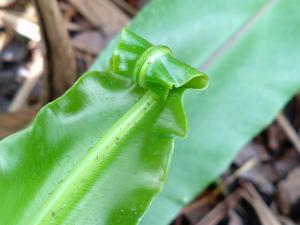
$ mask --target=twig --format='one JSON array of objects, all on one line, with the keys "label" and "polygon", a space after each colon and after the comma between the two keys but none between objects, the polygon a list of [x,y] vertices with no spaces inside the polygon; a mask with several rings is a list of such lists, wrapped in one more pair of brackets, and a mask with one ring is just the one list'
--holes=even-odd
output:
[{"label": "twig", "polygon": [[224,201],[220,203],[207,214],[198,222],[197,221],[196,225],[212,225],[216,224],[221,220],[222,220],[230,208],[232,208],[236,206],[240,198],[239,191],[236,191],[228,196]]},{"label": "twig", "polygon": [[273,6],[276,1],[277,0],[268,0],[257,12],[256,14],[251,17],[248,21],[240,27],[240,29],[235,32],[220,46],[204,61],[200,67],[202,70],[206,70],[208,68],[226,51],[238,40],[239,40],[242,35],[243,35],[254,26],[259,19]]},{"label": "twig", "polygon": [[[238,179],[241,175],[242,174],[250,170],[256,166],[259,162],[257,158],[254,158],[250,159],[246,162],[230,176],[224,180],[222,185],[218,185],[208,196],[204,196],[188,205],[184,208],[182,209],[181,214],[186,214],[204,205],[214,201],[219,194],[224,193],[224,187],[225,187],[230,185]],[[221,182],[219,179],[219,183]]]},{"label": "twig", "polygon": [[286,117],[283,113],[280,113],[277,118],[276,121],[277,121],[279,125],[283,130],[286,134],[287,136],[293,144],[296,149],[300,155],[300,140],[299,136]]},{"label": "twig", "polygon": [[280,221],[281,219],[282,224],[287,225],[298,225],[290,219],[286,217],[282,216],[280,216]]},{"label": "twig", "polygon": [[237,179],[244,173],[254,168],[259,162],[260,161],[256,158],[252,158],[247,161],[231,175],[224,181],[225,185],[228,186],[234,182]]},{"label": "twig", "polygon": [[48,72],[49,96],[49,100],[55,99],[64,93],[66,89],[70,87],[75,80],[76,68],[75,63],[75,59],[72,47],[66,30],[64,26],[64,21],[61,14],[56,0],[35,0],[35,3],[39,17],[47,52]]},{"label": "twig", "polygon": [[244,199],[248,201],[249,204],[253,207],[257,214],[259,218],[262,225],[282,225],[279,221],[263,200],[262,200],[260,196],[255,189],[252,184],[244,182],[242,185],[244,189],[241,193]]}]

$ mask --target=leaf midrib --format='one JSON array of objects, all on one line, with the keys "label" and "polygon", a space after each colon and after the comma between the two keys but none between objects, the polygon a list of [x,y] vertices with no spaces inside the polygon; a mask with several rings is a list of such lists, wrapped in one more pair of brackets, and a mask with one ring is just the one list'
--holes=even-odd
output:
[{"label": "leaf midrib", "polygon": [[276,2],[278,0],[269,0],[259,8],[257,12],[248,19],[238,30],[234,32],[218,47],[208,56],[200,66],[199,69],[204,71],[208,69],[212,64],[224,54],[248,31],[259,21],[259,19],[263,17],[268,11]]},{"label": "leaf midrib", "polygon": [[116,145],[118,143],[124,138],[131,128],[133,128],[138,121],[142,119],[145,115],[157,102],[157,96],[149,90],[145,95],[126,112],[120,119],[116,121],[108,131],[96,141],[96,142],[89,150],[87,154],[64,180],[47,200],[45,203],[37,213],[30,224],[35,225],[60,224],[84,194],[82,190],[87,186],[92,185],[95,180],[95,173],[97,177],[101,176],[101,172],[104,170],[103,165],[109,159],[109,155]]}]

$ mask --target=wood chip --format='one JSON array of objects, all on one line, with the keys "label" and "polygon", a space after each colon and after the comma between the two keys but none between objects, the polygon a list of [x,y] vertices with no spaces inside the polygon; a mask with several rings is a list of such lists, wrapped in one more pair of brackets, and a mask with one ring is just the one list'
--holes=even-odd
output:
[{"label": "wood chip", "polygon": [[298,152],[300,155],[300,138],[298,134],[295,130],[293,126],[290,123],[286,117],[283,113],[280,113],[277,118],[276,120],[281,127],[284,131],[290,140],[293,144],[295,148]]},{"label": "wood chip", "polygon": [[240,216],[232,209],[231,209],[228,214],[229,218],[229,220],[228,225],[242,225],[244,224]]},{"label": "wood chip", "polygon": [[99,53],[102,48],[103,48],[104,44],[103,38],[100,32],[96,31],[85,31],[87,32],[83,32],[75,36],[72,40],[72,45],[76,48],[83,51],[96,55]]},{"label": "wood chip", "polygon": [[243,189],[241,193],[241,194],[246,201],[252,206],[256,213],[259,218],[262,225],[281,225],[280,221],[277,218],[274,214],[262,199],[252,184],[244,182],[243,185]]},{"label": "wood chip", "polygon": [[70,3],[74,5],[85,18],[96,27],[101,29],[109,36],[114,34],[121,30],[121,28],[125,26],[129,22],[129,17],[126,15],[117,7],[111,2],[107,0],[91,0],[87,1],[83,0],[69,0]]},{"label": "wood chip", "polygon": [[239,152],[235,159],[235,163],[239,166],[241,166],[249,160],[256,157],[259,158],[257,147],[258,146],[254,143],[252,142],[248,144]]},{"label": "wood chip", "polygon": [[300,181],[299,183],[300,177],[300,167],[297,168],[292,171],[291,171],[286,180],[281,181],[278,185],[279,199],[279,205],[282,212],[286,215],[292,213],[292,208],[296,206],[297,204],[300,205],[299,201],[300,197]]},{"label": "wood chip", "polygon": [[281,179],[286,177],[288,173],[294,169],[298,166],[299,166],[300,157],[299,153],[294,150],[294,148],[288,148],[284,150],[284,151],[280,156],[280,157],[273,162],[273,173],[275,172]]},{"label": "wood chip", "polygon": [[196,225],[214,225],[219,223],[225,216],[230,209],[235,207],[237,205],[240,198],[239,191],[235,191],[235,192],[226,197],[226,198],[224,201],[220,203],[208,213],[198,222],[197,221]]},{"label": "wood chip", "polygon": [[275,187],[271,181],[273,177],[273,172],[268,164],[263,164],[259,162],[254,166],[248,170],[241,173],[240,178],[240,179],[244,180],[249,181],[257,186],[259,190],[265,194],[270,195],[274,194],[276,192],[276,188]]}]

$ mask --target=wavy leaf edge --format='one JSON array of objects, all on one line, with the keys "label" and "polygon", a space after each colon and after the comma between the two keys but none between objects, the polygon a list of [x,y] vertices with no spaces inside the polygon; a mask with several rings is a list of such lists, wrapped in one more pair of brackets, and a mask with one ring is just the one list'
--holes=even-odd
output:
[{"label": "wavy leaf edge", "polygon": [[[137,35],[125,29],[122,33],[121,38],[114,54],[113,54],[110,66],[108,70],[97,75],[109,76],[113,74],[120,75],[130,78],[135,85],[145,89],[143,96],[122,116],[112,126],[112,127],[96,140],[94,144],[89,149],[88,154],[83,157],[77,166],[63,182],[61,183],[53,194],[49,196],[47,200],[32,218],[32,224],[37,225],[45,225],[52,221],[51,224],[61,224],[74,203],[74,200],[70,200],[75,192],[88,187],[92,181],[84,183],[83,180],[88,180],[96,174],[101,173],[102,165],[105,160],[105,156],[109,155],[111,151],[114,147],[141,118],[157,104],[166,101],[170,93],[176,93],[176,88],[192,88],[203,89],[207,87],[208,83],[208,79],[206,75],[187,65],[177,60],[171,55],[171,51],[166,46],[156,46],[150,45],[145,48],[142,44],[149,43]],[[85,74],[77,80],[75,84],[62,96],[43,107],[37,115],[36,118],[29,127],[34,127],[45,108],[50,107],[65,98],[89,76],[96,73],[92,71]],[[174,136],[186,136],[186,130],[182,133],[178,133]],[[182,90],[179,98],[182,109],[182,94],[184,90]],[[129,40],[129,44],[125,46],[130,48],[124,48],[123,43]],[[130,66],[126,68],[127,70],[121,71],[128,62]],[[21,134],[19,133],[7,138],[8,139]],[[134,62],[130,61],[135,53]],[[124,49],[129,51],[124,55]],[[185,114],[183,114],[184,121],[186,121]],[[130,63],[133,63],[133,71]],[[5,143],[5,138],[1,143]],[[27,129],[20,132],[26,132]],[[172,76],[174,71],[175,77]],[[168,68],[171,63],[172,66]]]}]

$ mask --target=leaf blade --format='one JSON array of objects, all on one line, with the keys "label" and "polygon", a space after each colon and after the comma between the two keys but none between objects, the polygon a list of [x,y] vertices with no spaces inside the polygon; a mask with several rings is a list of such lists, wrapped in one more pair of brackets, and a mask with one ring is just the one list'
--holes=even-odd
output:
[{"label": "leaf blade", "polygon": [[[156,1],[149,4],[147,8],[130,24],[130,28],[146,36],[151,40],[171,46],[176,54],[181,56],[183,60],[197,66],[207,64],[207,60],[228,40],[246,24],[249,19],[258,16],[251,25],[250,29],[238,36],[231,45],[209,66],[207,71],[210,76],[212,85],[202,97],[194,93],[188,93],[185,99],[185,105],[190,121],[191,130],[187,141],[178,140],[175,144],[174,158],[167,186],[152,205],[141,224],[168,224],[183,205],[192,200],[194,196],[216,177],[222,173],[238,151],[244,145],[256,134],[269,124],[283,106],[299,89],[299,78],[297,77],[299,53],[294,50],[300,47],[294,47],[300,34],[295,27],[299,22],[297,16],[297,6],[291,1],[247,1],[242,4],[238,1],[231,1],[224,4],[217,1],[187,1],[179,6],[180,1]],[[101,54],[97,61],[101,65],[106,64],[106,55],[113,43]],[[199,32],[193,27],[204,27],[204,32]],[[219,125],[213,122],[221,120],[223,125]],[[199,102],[199,108],[195,107],[195,102]],[[271,36],[276,29],[276,37]],[[210,18],[216,19],[214,24]],[[190,13],[198,10],[198,13]],[[231,142],[236,139],[236,143]]]},{"label": "leaf blade", "polygon": [[[136,80],[125,78],[120,74],[116,74],[108,68],[105,72],[90,72],[81,77],[72,88],[67,91],[63,96],[43,107],[31,125],[20,133],[7,138],[0,143],[0,210],[2,215],[0,219],[0,224],[32,224],[36,225],[55,224],[136,224],[144,213],[152,199],[160,190],[166,178],[167,169],[170,161],[175,136],[185,136],[187,131],[185,114],[182,106],[182,95],[186,87],[182,86],[174,87],[164,86],[163,80],[157,76],[160,85],[166,87],[168,94],[162,98],[153,92],[151,88],[149,90],[136,84]],[[200,79],[202,84],[194,87],[202,90],[207,84],[207,78],[203,73],[191,74],[185,72],[193,68],[184,64],[184,70],[176,75],[187,80],[184,84],[191,80]],[[156,62],[165,59],[166,54],[162,54],[153,61],[153,65],[149,65],[147,59],[142,53],[138,60],[152,69],[156,68]],[[126,57],[114,64],[115,66],[127,64]],[[142,38],[135,36],[135,43],[145,42]],[[182,66],[180,61],[170,69],[177,69]],[[129,32],[124,32],[122,39],[130,38]],[[152,77],[151,71],[146,68],[143,72]],[[136,49],[131,39],[130,48]],[[122,50],[122,45],[118,45],[116,51]],[[137,67],[136,63],[132,63],[132,67]],[[168,51],[168,57],[173,58]],[[19,159],[14,160],[10,155]],[[148,52],[146,47],[143,51]]]}]

